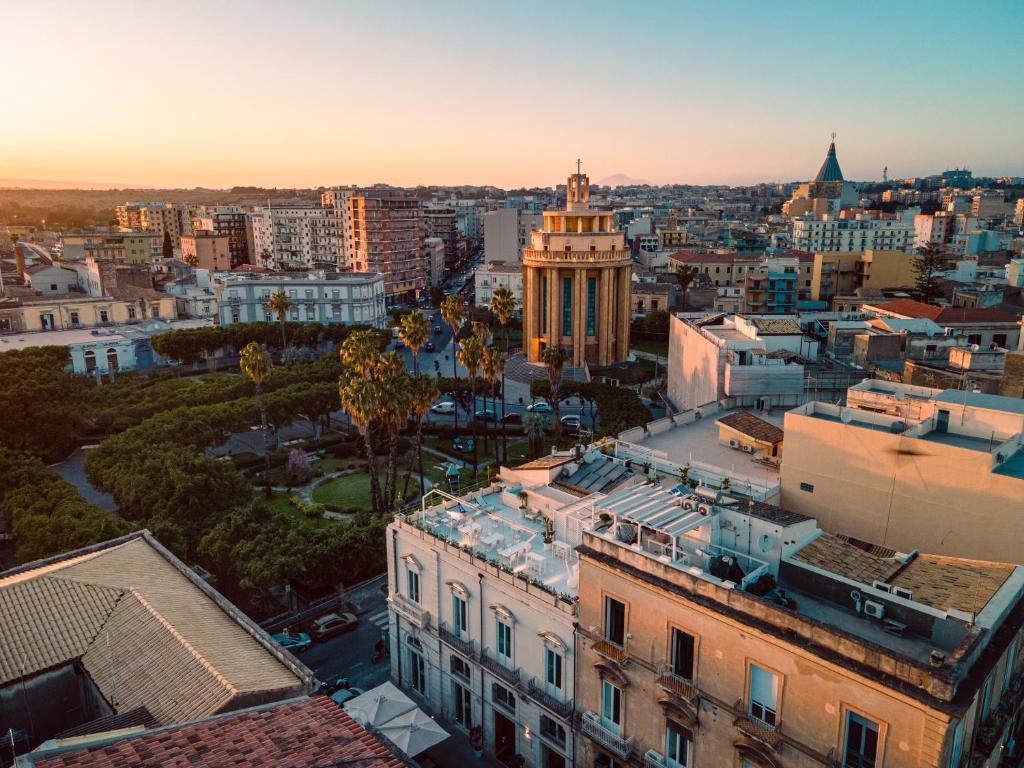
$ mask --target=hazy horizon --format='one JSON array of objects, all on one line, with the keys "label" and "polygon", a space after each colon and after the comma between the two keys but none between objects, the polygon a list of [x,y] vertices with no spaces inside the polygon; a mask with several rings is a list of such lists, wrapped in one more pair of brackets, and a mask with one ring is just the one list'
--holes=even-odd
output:
[{"label": "hazy horizon", "polygon": [[[717,5],[666,2],[545,4],[534,0],[512,6],[401,2],[350,5],[317,0],[289,4],[227,2],[211,6],[189,0],[167,9],[103,0],[87,5],[49,0],[26,4],[2,0],[10,34],[0,48],[0,68],[13,75],[5,94],[11,117],[0,125],[0,178],[47,184],[64,182],[111,188],[312,188],[342,183],[447,186],[549,187],[562,182],[580,156],[593,180],[622,173],[655,184],[736,185],[807,180],[820,166],[833,131],[837,132],[838,157],[846,178],[864,180],[917,176],[965,165],[981,176],[1024,175],[1018,135],[1024,120],[1024,68],[1019,66],[1024,2],[992,0],[970,9],[951,2],[862,3],[852,10],[797,0],[770,5],[744,0]],[[929,54],[940,42],[961,50],[971,66],[959,66],[953,53],[939,60]],[[110,45],[95,45],[98,31]]]}]

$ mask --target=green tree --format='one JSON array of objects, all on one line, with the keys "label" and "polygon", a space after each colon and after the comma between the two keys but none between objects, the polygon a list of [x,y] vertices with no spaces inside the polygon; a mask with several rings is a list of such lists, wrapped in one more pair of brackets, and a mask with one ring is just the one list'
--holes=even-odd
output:
[{"label": "green tree", "polygon": [[529,454],[531,458],[537,458],[542,450],[545,426],[544,418],[540,415],[535,413],[527,413],[523,419],[524,429],[528,442]]},{"label": "green tree", "polygon": [[504,331],[504,355],[500,367],[500,390],[502,402],[501,414],[502,444],[502,460],[507,462],[507,439],[505,419],[505,378],[504,373],[505,363],[509,350],[509,324],[515,312],[515,298],[511,291],[503,286],[493,292],[491,303],[491,309],[497,318]]},{"label": "green tree", "polygon": [[[487,409],[487,391],[491,392],[492,404],[496,414],[495,388],[500,372],[503,372],[503,356],[499,349],[493,346],[487,346],[482,350],[481,367],[483,377],[488,386],[484,394],[484,405]],[[485,424],[485,453],[488,450],[486,436],[489,432],[489,426]],[[497,439],[495,441],[495,452],[498,453]],[[500,462],[500,456],[496,456],[496,460]]]},{"label": "green tree", "polygon": [[271,371],[272,365],[270,355],[263,346],[254,341],[249,343],[242,351],[240,362],[240,366],[243,373],[254,384],[259,405],[264,448],[264,486],[266,498],[271,498],[270,471],[270,454],[268,426],[268,413],[266,396],[263,390],[263,381]]},{"label": "green tree", "polygon": [[[463,340],[461,348],[457,354],[459,360],[466,369],[470,384],[471,402],[472,402],[471,411],[475,408],[476,380],[482,361],[484,347],[478,336],[472,334]],[[473,445],[473,479],[476,479],[478,460],[478,453],[476,435],[476,419],[471,416],[470,422]]]},{"label": "green tree", "polygon": [[560,409],[561,401],[561,389],[564,366],[568,359],[568,354],[564,348],[557,346],[548,346],[543,351],[541,357],[543,363],[546,367],[550,386],[550,399],[554,412],[554,434],[557,439],[561,434]]},{"label": "green tree", "polygon": [[386,432],[388,440],[388,458],[383,495],[383,512],[392,512],[395,508],[397,492],[397,457],[400,433],[407,423],[410,415],[411,403],[410,377],[406,369],[403,359],[393,351],[382,356],[374,371],[380,394],[378,416]]},{"label": "green tree", "polygon": [[[441,314],[445,323],[451,327],[453,338],[453,351],[458,347],[456,336],[466,316],[466,305],[463,299],[457,295],[448,295],[441,304]],[[454,352],[452,361],[453,369],[453,379],[458,382],[457,361],[458,355]],[[454,427],[458,429],[458,410],[457,407],[454,416]]]},{"label": "green tree", "polygon": [[169,232],[165,230],[163,235],[162,252],[163,259],[172,259],[174,252],[173,246]]},{"label": "green tree", "polygon": [[438,383],[436,379],[425,374],[417,374],[410,383],[410,411],[416,423],[416,434],[418,469],[420,478],[420,492],[422,497],[425,493],[422,446],[422,426],[424,417],[428,414],[431,406],[438,395]]},{"label": "green tree", "polygon": [[922,301],[930,303],[940,296],[941,292],[940,279],[940,272],[946,267],[946,257],[940,250],[931,246],[919,249],[912,260],[911,267],[915,277],[916,287]]},{"label": "green tree", "polygon": [[268,309],[276,314],[278,322],[281,327],[282,350],[287,349],[286,330],[286,320],[288,311],[293,307],[293,303],[283,290],[279,290],[271,295],[267,303]]},{"label": "green tree", "polygon": [[676,267],[675,275],[681,289],[682,305],[684,311],[687,306],[687,297],[689,288],[697,277],[699,273],[699,269],[696,265],[682,264]]},{"label": "green tree", "polygon": [[419,352],[429,339],[430,335],[430,329],[428,321],[422,312],[415,310],[402,317],[398,326],[398,336],[410,349],[412,353],[414,366],[414,375],[419,375]]},{"label": "green tree", "polygon": [[438,308],[441,306],[445,296],[443,289],[439,286],[432,286],[430,289],[430,302],[433,307]]}]

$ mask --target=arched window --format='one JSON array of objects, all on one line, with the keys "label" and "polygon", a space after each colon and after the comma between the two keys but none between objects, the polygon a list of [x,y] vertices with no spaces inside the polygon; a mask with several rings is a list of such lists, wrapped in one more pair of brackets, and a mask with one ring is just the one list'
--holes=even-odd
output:
[{"label": "arched window", "polygon": [[107,350],[107,359],[109,370],[115,373],[118,369],[118,358],[117,351],[114,347]]},{"label": "arched window", "polygon": [[85,367],[87,372],[93,372],[96,368],[96,357],[94,352],[90,350],[85,352],[84,357],[85,363]]}]

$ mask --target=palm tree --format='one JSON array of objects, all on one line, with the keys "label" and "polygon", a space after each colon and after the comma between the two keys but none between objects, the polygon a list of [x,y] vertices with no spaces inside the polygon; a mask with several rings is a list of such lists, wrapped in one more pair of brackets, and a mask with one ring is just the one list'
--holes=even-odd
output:
[{"label": "palm tree", "polygon": [[421,349],[430,338],[430,329],[427,319],[421,311],[417,310],[402,317],[399,323],[398,333],[399,337],[412,351],[414,376],[419,374],[419,354]]},{"label": "palm tree", "polygon": [[397,493],[397,466],[398,442],[402,428],[407,424],[411,408],[411,378],[407,372],[404,360],[394,351],[382,356],[374,372],[380,395],[378,418],[385,428],[388,436],[388,459],[383,490],[383,512],[393,511]]},{"label": "palm tree", "polygon": [[268,500],[271,496],[270,473],[270,458],[267,407],[266,397],[262,387],[262,382],[272,368],[272,364],[270,356],[263,345],[252,340],[241,352],[240,366],[243,374],[253,382],[255,387],[260,411],[264,448],[264,477],[265,495]]},{"label": "palm tree", "polygon": [[523,420],[524,430],[528,440],[529,451],[531,458],[536,458],[540,452],[537,449],[538,444],[543,444],[543,439],[545,424],[543,417],[535,413],[527,413]]},{"label": "palm tree", "polygon": [[491,307],[503,329],[505,338],[504,353],[500,361],[500,392],[502,399],[501,419],[502,439],[502,460],[507,462],[507,441],[505,419],[505,394],[504,390],[505,380],[504,374],[505,362],[509,348],[509,323],[515,311],[515,298],[511,291],[504,286],[496,290],[492,296]]},{"label": "palm tree", "polygon": [[683,310],[686,310],[687,297],[687,293],[690,286],[699,274],[699,270],[698,266],[687,264],[678,265],[675,272],[676,277],[681,289],[682,297]]},{"label": "palm tree", "polygon": [[418,374],[410,382],[410,411],[416,422],[416,431],[418,462],[418,468],[420,479],[420,496],[425,495],[425,487],[422,454],[422,423],[432,404],[438,395],[437,380],[433,377],[423,374]]},{"label": "palm tree", "polygon": [[287,314],[294,304],[282,289],[270,295],[267,306],[272,312],[276,313],[278,321],[281,325],[282,345],[282,355],[286,346],[286,328],[285,326]]},{"label": "palm tree", "polygon": [[542,353],[542,361],[547,368],[550,387],[551,402],[554,410],[554,433],[557,440],[561,433],[560,411],[561,389],[562,376],[565,363],[568,359],[568,354],[564,348],[557,346],[547,346]]},{"label": "palm tree", "polygon": [[[466,305],[463,299],[457,295],[448,295],[441,303],[441,314],[444,322],[452,328],[453,342],[453,351],[457,348],[456,336],[465,318],[466,312]],[[458,355],[453,352],[453,378],[456,384],[458,380],[456,360]],[[458,429],[458,411],[457,406],[454,415],[454,428]]]},{"label": "palm tree", "polygon": [[[494,386],[498,380],[499,374],[499,368],[503,373],[503,356],[500,350],[493,346],[488,346],[483,349],[481,364],[483,376],[488,385],[488,391],[490,391],[492,400],[492,405],[496,406],[496,396],[494,393]],[[498,455],[498,448],[496,440],[495,448],[496,458],[500,463],[500,456]],[[487,406],[486,392],[484,402],[485,410]],[[485,452],[487,449],[486,436],[485,438]],[[496,415],[496,408],[495,406],[494,411]]]},{"label": "palm tree", "polygon": [[373,435],[373,425],[377,418],[384,395],[379,384],[379,377],[372,375],[380,360],[377,332],[365,330],[352,333],[342,344],[340,354],[344,366],[339,382],[339,394],[342,408],[346,411],[363,437],[371,490],[371,504],[375,513],[380,513],[383,508]]},{"label": "palm tree", "polygon": [[198,259],[196,253],[190,253],[183,255],[183,262],[188,266],[192,268],[196,268],[198,264]]},{"label": "palm tree", "polygon": [[[482,362],[483,352],[484,347],[480,341],[475,335],[471,335],[462,342],[461,348],[457,354],[459,360],[467,370],[470,382],[471,402],[475,404],[476,378]],[[477,466],[476,418],[471,420],[471,431],[473,443],[473,479],[476,480]]]}]

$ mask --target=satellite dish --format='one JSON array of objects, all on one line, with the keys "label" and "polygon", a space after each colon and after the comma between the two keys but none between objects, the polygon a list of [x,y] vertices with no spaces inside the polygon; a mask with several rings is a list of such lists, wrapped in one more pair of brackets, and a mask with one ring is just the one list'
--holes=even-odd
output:
[{"label": "satellite dish", "polygon": [[767,552],[773,547],[775,542],[774,537],[768,534],[762,534],[759,539],[759,546],[762,552]]},{"label": "satellite dish", "polygon": [[841,408],[840,418],[841,422],[845,424],[849,424],[853,419],[853,415],[848,412],[845,408]]},{"label": "satellite dish", "polygon": [[976,352],[980,350],[980,346],[977,344],[972,344],[970,348],[972,352]]}]

